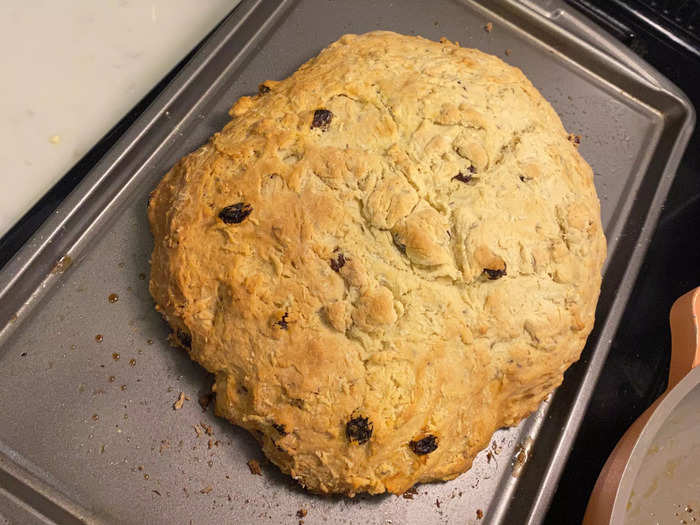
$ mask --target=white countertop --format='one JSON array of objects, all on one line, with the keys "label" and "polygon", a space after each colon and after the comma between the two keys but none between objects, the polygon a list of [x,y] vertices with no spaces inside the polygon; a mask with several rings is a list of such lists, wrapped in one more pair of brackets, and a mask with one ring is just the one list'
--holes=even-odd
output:
[{"label": "white countertop", "polygon": [[215,26],[240,0],[93,0],[43,1],[3,0],[0,4],[0,45],[2,49],[3,86],[0,90],[0,190],[0,237]]}]

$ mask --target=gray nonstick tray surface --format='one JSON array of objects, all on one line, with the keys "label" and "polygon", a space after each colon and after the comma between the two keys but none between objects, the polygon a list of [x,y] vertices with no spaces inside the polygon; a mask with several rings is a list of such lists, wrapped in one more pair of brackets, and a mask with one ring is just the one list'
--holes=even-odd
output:
[{"label": "gray nonstick tray surface", "polygon": [[[681,92],[651,68],[556,1],[356,0],[243,0],[149,108],[0,274],[0,523],[299,523],[414,524],[443,523],[537,523],[542,519],[618,323],[671,180],[694,123],[694,111]],[[419,486],[410,497],[320,497],[306,493],[265,460],[251,436],[202,409],[197,399],[210,388],[210,378],[181,351],[168,346],[167,331],[147,292],[151,240],[145,212],[148,194],[175,161],[197,147],[228,121],[227,110],[239,96],[254,93],[260,81],[283,78],[341,34],[382,28],[437,39],[443,36],[494,54],[521,68],[559,112],[568,131],[582,135],[581,153],[594,168],[609,250],[597,322],[581,360],[567,372],[564,383],[534,415],[516,428],[499,430],[468,472],[453,481]],[[247,461],[259,460],[263,475],[251,474]],[[182,391],[188,397],[178,411],[172,407]]]}]

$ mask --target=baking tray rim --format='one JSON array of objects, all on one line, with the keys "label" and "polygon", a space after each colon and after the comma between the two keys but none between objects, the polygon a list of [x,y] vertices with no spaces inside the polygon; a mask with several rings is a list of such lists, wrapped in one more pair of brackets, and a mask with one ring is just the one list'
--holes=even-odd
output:
[{"label": "baking tray rim", "polygon": [[[228,16],[218,29],[210,35],[199,50],[80,183],[0,272],[0,343],[7,340],[22,321],[60,277],[63,269],[56,271],[57,265],[61,260],[69,264],[71,257],[78,258],[88,250],[77,248],[84,235],[104,218],[102,213],[92,217],[86,229],[70,236],[68,227],[82,209],[89,206],[88,197],[104,187],[115,186],[108,176],[119,169],[120,162],[127,153],[140,146],[147,132],[155,126],[165,124],[160,119],[218,51],[222,43],[235,38],[242,25],[258,10],[265,9],[271,20],[278,11],[286,11],[296,0],[281,0],[273,2],[262,0],[243,0]],[[594,29],[591,34],[605,44],[602,48],[595,44],[591,47],[599,53],[610,53],[615,61],[625,60],[647,73],[646,78],[675,100],[682,120],[640,232],[637,244],[630,257],[630,263],[624,272],[615,298],[605,319],[597,320],[602,327],[598,340],[611,339],[618,323],[611,328],[610,319],[614,312],[623,310],[631,291],[671,182],[695,123],[695,111],[686,96],[673,84],[621,44],[610,40],[602,30]],[[542,519],[568,455],[566,450],[574,438],[607,354],[607,349],[595,348],[575,397],[562,438],[552,456],[528,515],[528,522],[536,522]],[[124,177],[126,182],[120,190],[113,191],[104,214],[132,182],[138,184],[139,171]],[[166,144],[172,135],[172,131],[149,148],[150,154],[143,159],[144,165]],[[41,492],[49,495],[56,491],[55,503],[63,508],[65,504],[58,490],[47,486]],[[28,286],[22,286],[21,278],[32,272],[42,278]],[[579,33],[574,32],[570,37],[589,47]],[[247,52],[244,45],[232,63]],[[513,4],[515,0],[499,0],[496,4]],[[532,1],[526,1],[517,7],[528,9]],[[5,460],[12,461],[2,453],[0,471]],[[182,115],[180,123],[188,119],[189,111]],[[246,43],[254,41],[262,26]],[[26,484],[30,486],[37,484],[27,477]],[[193,104],[207,96],[204,92]],[[581,15],[573,14],[571,18],[576,19]],[[482,0],[476,5],[488,4]]]}]

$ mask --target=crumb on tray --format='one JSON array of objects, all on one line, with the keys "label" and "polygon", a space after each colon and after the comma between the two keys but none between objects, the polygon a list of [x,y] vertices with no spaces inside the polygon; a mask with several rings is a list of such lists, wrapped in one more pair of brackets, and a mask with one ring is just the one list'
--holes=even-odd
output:
[{"label": "crumb on tray", "polygon": [[200,422],[200,425],[207,435],[212,436],[213,434],[213,430],[211,426],[203,422]]},{"label": "crumb on tray", "polygon": [[402,494],[403,499],[408,499],[412,500],[418,493],[417,489],[415,487],[411,487]]},{"label": "crumb on tray", "polygon": [[174,410],[178,410],[182,408],[184,404],[185,399],[185,395],[184,392],[180,392],[177,400],[174,402],[173,407]]},{"label": "crumb on tray", "polygon": [[256,460],[252,459],[247,462],[247,464],[249,469],[252,475],[262,475],[262,471],[259,462]]}]

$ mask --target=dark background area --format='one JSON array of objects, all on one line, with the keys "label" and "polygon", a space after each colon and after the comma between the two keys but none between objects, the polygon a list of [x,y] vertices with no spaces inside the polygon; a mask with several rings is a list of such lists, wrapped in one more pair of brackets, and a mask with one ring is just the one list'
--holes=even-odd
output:
[{"label": "dark background area", "polygon": [[[670,356],[670,338],[668,314],[674,300],[700,283],[700,133],[696,130],[690,141],[662,211],[661,217],[621,323],[545,521],[547,525],[581,522],[591,490],[607,457],[630,424],[665,390]],[[566,0],[636,52],[682,89],[698,109],[700,102],[700,0]],[[186,57],[96,145],[0,240],[0,268],[6,263],[144,110],[197,49]]]}]

